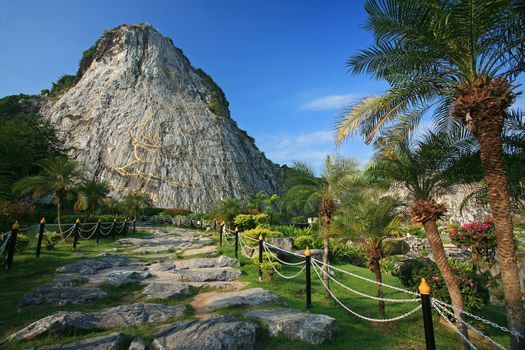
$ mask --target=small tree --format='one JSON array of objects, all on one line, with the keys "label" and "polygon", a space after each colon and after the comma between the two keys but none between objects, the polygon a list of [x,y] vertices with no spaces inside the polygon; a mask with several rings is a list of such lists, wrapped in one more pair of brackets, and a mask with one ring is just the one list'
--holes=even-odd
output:
[{"label": "small tree", "polygon": [[[383,299],[383,291],[381,286],[382,278],[380,263],[385,256],[383,245],[383,240],[391,235],[391,233],[399,223],[399,213],[397,209],[400,205],[399,201],[391,197],[385,196],[379,191],[373,190],[371,191],[364,191],[362,196],[359,196],[358,200],[339,209],[334,217],[334,223],[345,239],[350,238],[356,240],[364,247],[368,263],[368,268],[374,273],[377,283],[377,296]],[[378,308],[380,316],[384,318],[385,314],[385,308],[384,301],[378,299]]]},{"label": "small tree", "polygon": [[239,201],[235,198],[226,198],[217,204],[216,204],[212,211],[214,219],[218,220],[222,220],[231,224],[236,216],[241,213],[241,205]]},{"label": "small tree", "polygon": [[142,192],[132,192],[125,196],[122,203],[124,209],[126,210],[127,214],[132,215],[135,221],[141,209],[143,209],[152,205],[151,198],[149,194]]},{"label": "small tree", "polygon": [[102,202],[106,199],[109,192],[109,186],[105,183],[94,180],[90,180],[81,186],[79,190],[78,200],[75,204],[75,208],[79,211],[85,211],[85,220],[87,220],[90,215],[94,214],[96,210]]},{"label": "small tree", "polygon": [[33,197],[40,198],[48,195],[52,195],[54,201],[57,206],[57,218],[59,230],[62,234],[61,223],[61,211],[64,201],[81,186],[83,179],[83,172],[80,168],[78,162],[62,158],[56,158],[49,160],[44,160],[37,163],[42,170],[39,175],[27,177],[18,181],[13,188],[14,192],[21,195],[28,194],[32,194]]}]

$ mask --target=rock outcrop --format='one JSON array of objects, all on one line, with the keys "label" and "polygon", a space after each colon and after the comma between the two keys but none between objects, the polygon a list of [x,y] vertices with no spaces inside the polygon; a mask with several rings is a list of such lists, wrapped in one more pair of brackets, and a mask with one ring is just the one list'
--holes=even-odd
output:
[{"label": "rock outcrop", "polygon": [[267,159],[256,147],[253,139],[240,129],[230,115],[224,93],[206,73],[193,67],[180,49],[176,48],[170,38],[165,37],[148,24],[121,26],[106,32],[91,51],[82,61],[77,84],[57,98],[49,99],[40,111],[64,136],[65,145],[71,156],[86,165],[86,170],[97,179],[107,181],[118,199],[129,191],[142,191],[150,194],[155,206],[184,208],[196,211],[208,210],[216,202],[226,197],[239,197],[260,191],[275,193],[280,189],[282,169]]}]

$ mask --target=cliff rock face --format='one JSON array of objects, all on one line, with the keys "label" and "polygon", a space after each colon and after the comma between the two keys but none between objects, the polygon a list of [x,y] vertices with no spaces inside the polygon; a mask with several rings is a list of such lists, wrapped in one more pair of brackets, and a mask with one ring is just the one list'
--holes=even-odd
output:
[{"label": "cliff rock face", "polygon": [[236,123],[230,116],[226,99],[221,89],[202,70],[194,69],[181,50],[175,47],[170,39],[163,36],[149,25],[123,25],[105,33],[81,64],[76,85],[57,99],[50,99],[40,112],[54,124],[63,135],[71,156],[85,164],[89,173],[95,178],[105,181],[111,185],[115,197],[121,197],[130,191],[142,191],[150,194],[156,206],[184,208],[199,211],[210,209],[212,204],[224,197],[241,197],[246,194],[261,191],[273,194],[279,190],[281,179],[281,169],[266,158],[256,147],[251,137],[238,128]]}]

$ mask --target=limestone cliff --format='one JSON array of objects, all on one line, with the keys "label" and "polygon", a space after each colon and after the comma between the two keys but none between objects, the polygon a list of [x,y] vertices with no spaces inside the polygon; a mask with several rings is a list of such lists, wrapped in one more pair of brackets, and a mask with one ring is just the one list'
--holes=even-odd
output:
[{"label": "limestone cliff", "polygon": [[71,156],[85,164],[89,173],[96,178],[108,182],[112,187],[114,196],[120,197],[129,191],[142,191],[150,193],[156,206],[185,208],[197,211],[207,210],[215,202],[227,196],[238,197],[260,191],[274,193],[279,190],[282,173],[280,167],[265,158],[245,131],[239,129],[230,115],[226,99],[221,89],[201,70],[193,68],[181,50],[175,47],[171,39],[164,37],[149,25],[123,25],[105,33],[95,46],[85,54],[77,74],[79,79],[75,86],[56,98],[50,99],[40,112],[54,124],[63,135]]}]

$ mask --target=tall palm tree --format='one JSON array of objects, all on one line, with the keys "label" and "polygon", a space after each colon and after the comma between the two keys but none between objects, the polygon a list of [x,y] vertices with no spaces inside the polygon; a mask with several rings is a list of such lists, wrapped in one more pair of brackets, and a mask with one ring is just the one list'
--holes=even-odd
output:
[{"label": "tall palm tree", "polygon": [[49,160],[43,160],[37,163],[41,170],[39,175],[26,177],[16,182],[13,188],[14,192],[21,195],[28,194],[32,194],[32,196],[37,198],[46,196],[51,194],[57,207],[57,220],[59,227],[59,231],[62,232],[61,225],[61,211],[63,204],[67,197],[81,185],[83,180],[83,172],[80,168],[78,162],[62,158],[56,158]]},{"label": "tall palm tree", "polygon": [[152,205],[151,198],[149,194],[142,192],[133,192],[126,195],[123,200],[123,206],[127,211],[127,212],[133,216],[134,220],[136,220],[140,210]]},{"label": "tall palm tree", "polygon": [[[338,204],[343,200],[345,196],[350,196],[355,185],[358,172],[358,165],[356,161],[352,159],[327,156],[322,173],[320,177],[316,176],[315,171],[311,167],[304,163],[295,163],[294,168],[288,174],[285,181],[285,193],[283,200],[287,203],[292,206],[298,207],[302,206],[304,214],[316,210],[322,221],[322,231],[324,251],[323,258],[323,267],[325,284],[328,286],[329,282],[328,278],[330,226],[332,218]],[[325,296],[329,298],[329,292],[325,289]]]},{"label": "tall palm tree", "polygon": [[[342,142],[349,133],[358,129],[367,141],[371,142],[376,134],[387,134],[411,131],[427,111],[432,112],[438,125],[444,127],[457,123],[465,126],[475,137],[479,143],[482,163],[492,212],[496,225],[499,262],[507,310],[508,325],[524,334],[525,328],[524,311],[519,281],[507,180],[503,161],[502,130],[508,108],[512,104],[517,93],[513,80],[525,70],[525,37],[523,33],[525,18],[519,15],[509,0],[368,0],[365,5],[368,16],[366,26],[375,35],[374,45],[349,58],[348,65],[353,73],[367,72],[375,78],[386,80],[390,85],[383,95],[365,99],[353,106],[338,125],[338,143]],[[510,346],[514,349],[520,348],[519,339],[512,337]]]},{"label": "tall palm tree", "polygon": [[[476,163],[479,168],[479,160],[473,159],[467,154],[462,153],[462,147],[457,147],[460,142],[453,142],[447,134],[434,134],[430,133],[417,142],[413,142],[408,138],[402,138],[384,145],[376,145],[377,149],[372,161],[366,170],[367,175],[380,183],[389,184],[400,193],[406,192],[410,204],[410,211],[412,222],[422,224],[429,242],[434,259],[443,277],[450,295],[452,303],[458,310],[463,309],[463,302],[458,279],[448,262],[436,222],[445,215],[447,209],[444,205],[437,202],[438,198],[448,193],[454,193],[460,185],[467,186],[480,178]],[[460,313],[456,309],[456,316],[459,321]],[[466,327],[462,327],[463,333],[467,335]]]},{"label": "tall palm tree", "polygon": [[95,180],[89,180],[82,185],[79,189],[79,197],[75,206],[77,208],[85,211],[85,221],[96,211],[97,207],[106,199],[109,193],[110,189],[106,183]]},{"label": "tall palm tree", "polygon": [[[369,269],[374,273],[377,283],[377,296],[383,299],[382,282],[382,275],[380,265],[381,259],[385,257],[382,244],[384,239],[391,235],[391,231],[399,224],[399,210],[400,202],[395,198],[386,196],[382,193],[376,190],[363,191],[363,195],[359,196],[357,201],[354,201],[338,210],[334,218],[334,223],[345,239],[351,238],[361,243],[365,249]],[[385,316],[385,306],[384,301],[378,299],[378,306],[379,314],[383,319]]]}]

